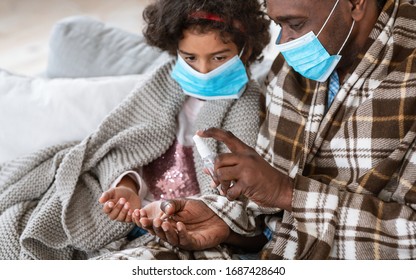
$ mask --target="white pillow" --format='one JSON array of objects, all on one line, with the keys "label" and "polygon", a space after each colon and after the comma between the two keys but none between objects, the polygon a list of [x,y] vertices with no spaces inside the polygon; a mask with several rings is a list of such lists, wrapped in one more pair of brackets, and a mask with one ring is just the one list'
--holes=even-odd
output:
[{"label": "white pillow", "polygon": [[134,75],[92,78],[58,78],[54,79],[34,78],[19,76],[0,70],[0,164],[4,162],[49,146],[70,141],[79,141],[94,131],[106,115],[120,103],[132,90],[137,84],[144,81],[148,75]]}]

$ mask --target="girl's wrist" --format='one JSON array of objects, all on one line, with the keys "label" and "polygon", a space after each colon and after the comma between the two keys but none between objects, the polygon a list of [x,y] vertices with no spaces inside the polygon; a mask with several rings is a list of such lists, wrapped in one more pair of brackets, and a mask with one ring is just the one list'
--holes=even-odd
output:
[{"label": "girl's wrist", "polygon": [[132,179],[129,175],[125,175],[120,181],[117,185],[116,187],[125,187],[130,189],[136,193],[138,193],[139,187],[135,180]]}]

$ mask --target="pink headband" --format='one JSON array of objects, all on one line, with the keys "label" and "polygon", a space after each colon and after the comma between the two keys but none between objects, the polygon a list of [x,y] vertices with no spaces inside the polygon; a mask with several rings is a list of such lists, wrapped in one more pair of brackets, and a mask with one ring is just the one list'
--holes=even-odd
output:
[{"label": "pink headband", "polygon": [[[225,23],[225,20],[218,15],[211,13],[203,11],[197,11],[190,14],[189,17],[193,19],[203,19],[208,20]],[[239,21],[234,20],[233,22],[234,27],[239,29],[242,32],[244,32],[244,28],[243,27]]]},{"label": "pink headband", "polygon": [[225,20],[219,16],[215,14],[210,13],[202,11],[197,11],[190,14],[189,17],[193,19],[203,19],[215,21],[220,22],[225,22]]}]

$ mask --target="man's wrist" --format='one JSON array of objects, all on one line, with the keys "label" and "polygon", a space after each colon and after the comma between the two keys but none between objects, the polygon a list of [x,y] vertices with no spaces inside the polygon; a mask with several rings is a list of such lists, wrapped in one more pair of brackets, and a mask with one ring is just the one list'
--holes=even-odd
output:
[{"label": "man's wrist", "polygon": [[277,203],[276,207],[290,212],[292,211],[292,204],[294,185],[294,180],[290,177],[287,175],[281,174],[279,179],[277,185],[276,189],[278,190],[277,197],[276,199]]}]

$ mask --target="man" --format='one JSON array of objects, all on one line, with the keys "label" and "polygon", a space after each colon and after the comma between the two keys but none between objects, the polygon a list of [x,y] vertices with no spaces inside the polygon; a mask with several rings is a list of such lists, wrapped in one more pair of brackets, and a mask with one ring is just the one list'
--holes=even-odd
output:
[{"label": "man", "polygon": [[[172,217],[166,221],[143,218],[139,221],[156,235],[181,248],[196,250],[226,243],[233,245],[241,244],[242,236],[250,235],[248,229],[256,224],[255,218],[267,213],[265,220],[273,235],[260,254],[263,259],[416,259],[416,32],[416,4],[391,0],[382,1],[370,0],[267,0],[268,15],[282,28],[277,43],[281,53],[276,60],[269,75],[266,100],[267,112],[265,121],[260,131],[256,149],[251,149],[231,134],[214,128],[198,133],[203,137],[212,137],[225,143],[232,153],[219,155],[215,163],[216,183],[220,184],[225,195],[224,199],[235,200],[243,196],[250,199],[244,210],[226,209],[221,198],[205,197],[202,201],[178,200],[162,204],[162,209]],[[216,237],[215,231],[223,233]]]}]

